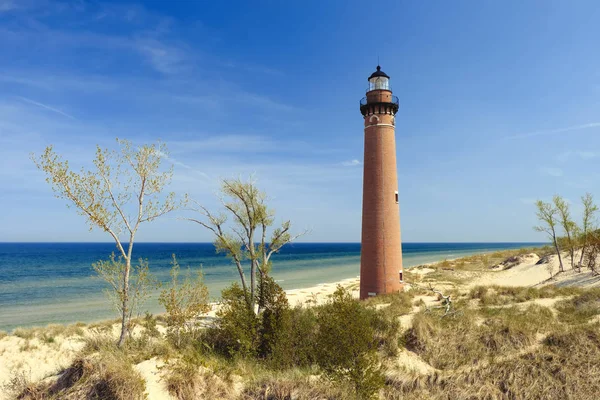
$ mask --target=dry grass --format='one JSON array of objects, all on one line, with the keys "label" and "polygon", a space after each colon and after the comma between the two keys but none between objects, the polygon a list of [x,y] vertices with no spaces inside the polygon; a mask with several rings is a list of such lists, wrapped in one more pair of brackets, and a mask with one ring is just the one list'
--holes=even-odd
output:
[{"label": "dry grass", "polygon": [[0,340],[3,339],[3,338],[8,336],[8,333],[5,331],[0,330]]},{"label": "dry grass", "polygon": [[583,293],[584,290],[574,287],[559,287],[551,285],[539,288],[527,287],[507,287],[493,285],[495,286],[477,286],[470,291],[469,296],[472,299],[478,299],[481,305],[486,306],[504,305],[508,304],[524,302],[542,298],[551,298],[571,296]]},{"label": "dry grass", "polygon": [[203,398],[210,399],[232,399],[237,397],[234,391],[233,381],[221,378],[219,375],[197,363],[188,361],[189,360],[181,359],[169,365],[165,380],[168,391],[179,400],[190,400]]},{"label": "dry grass", "polygon": [[87,325],[83,323],[77,323],[69,325],[51,324],[45,327],[19,328],[15,329],[12,334],[17,337],[28,340],[36,338],[45,343],[49,344],[55,342],[56,337],[60,336],[64,337],[83,336],[84,332],[82,328]]},{"label": "dry grass", "polygon": [[554,323],[553,313],[548,308],[533,305],[524,310],[515,307],[500,309],[491,309],[480,312],[470,309],[464,309],[454,316],[441,318],[439,314],[431,312],[422,312],[414,316],[412,328],[408,330],[405,336],[406,347],[419,355],[432,366],[439,369],[455,369],[462,366],[478,364],[511,351],[517,351],[535,343],[537,334],[547,331]]},{"label": "dry grass", "polygon": [[29,385],[22,390],[17,398],[30,400],[45,399],[77,400],[82,399],[127,400],[145,399],[145,382],[133,368],[129,360],[119,350],[76,359],[68,368],[63,371],[54,383],[41,383],[35,386]]},{"label": "dry grass", "polygon": [[343,387],[338,384],[334,385],[329,381],[324,380],[316,376],[296,376],[289,374],[286,375],[280,374],[276,376],[266,377],[253,381],[246,386],[240,398],[243,400],[286,400],[290,399],[301,400],[328,399],[335,399],[344,400],[357,398],[349,394],[352,390]]},{"label": "dry grass", "polygon": [[556,332],[549,335],[541,347],[521,355],[506,358],[497,362],[459,371],[450,371],[421,376],[415,375],[401,375],[388,379],[385,399],[536,399],[572,399],[589,400],[596,399],[600,389],[600,324],[585,326]]},{"label": "dry grass", "polygon": [[571,299],[561,301],[555,306],[559,313],[559,320],[566,323],[573,324],[587,323],[589,319],[600,314],[600,288],[596,288],[594,289],[590,289]]}]

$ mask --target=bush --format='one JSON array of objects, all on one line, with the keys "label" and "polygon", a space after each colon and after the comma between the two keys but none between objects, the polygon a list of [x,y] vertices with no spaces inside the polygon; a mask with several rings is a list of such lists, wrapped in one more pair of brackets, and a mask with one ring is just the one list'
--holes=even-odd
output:
[{"label": "bush", "polygon": [[314,308],[305,308],[298,306],[289,311],[289,317],[286,323],[282,328],[269,360],[270,365],[275,368],[280,369],[295,367],[309,367],[315,363],[316,355],[315,345],[316,341],[316,336],[318,329],[316,312]]},{"label": "bush", "polygon": [[360,398],[373,398],[384,383],[382,374],[378,364],[377,347],[374,327],[375,311],[356,300],[342,287],[338,287],[327,304],[320,307],[317,314],[319,328],[316,339],[317,343],[317,364],[334,380],[350,383],[353,387],[356,395]]},{"label": "bush", "polygon": [[266,275],[262,275],[259,280],[259,296],[258,303],[260,312],[259,316],[258,337],[258,357],[265,359],[270,357],[276,348],[281,348],[282,342],[288,339],[287,331],[291,330],[290,308],[284,291],[272,278]]},{"label": "bush", "polygon": [[166,313],[166,321],[169,335],[177,347],[181,346],[182,336],[193,332],[196,328],[194,322],[194,318],[201,314],[208,312],[210,308],[208,301],[209,294],[200,271],[194,280],[189,268],[183,282],[179,282],[180,268],[174,253],[172,257],[171,280],[170,285],[162,290],[159,297],[159,303],[165,307]]},{"label": "bush", "polygon": [[214,326],[208,329],[205,337],[208,344],[218,353],[231,358],[236,357],[240,357],[255,356],[258,342],[258,320],[253,310],[248,305],[244,291],[237,283],[233,283],[232,285],[222,290],[222,306],[216,313],[217,318]]}]

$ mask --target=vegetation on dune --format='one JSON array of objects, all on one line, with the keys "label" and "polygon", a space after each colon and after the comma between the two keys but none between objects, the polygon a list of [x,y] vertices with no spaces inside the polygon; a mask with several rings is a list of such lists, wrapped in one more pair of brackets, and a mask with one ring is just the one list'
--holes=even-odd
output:
[{"label": "vegetation on dune", "polygon": [[403,399],[582,399],[595,399],[600,389],[600,325],[596,324],[572,328],[559,329],[549,334],[540,346],[524,352],[513,352],[500,355],[495,362],[472,367],[423,375],[400,374],[387,379],[385,398],[390,400]]},{"label": "vegetation on dune", "polygon": [[[223,291],[222,306],[213,325],[199,330],[193,323],[176,334],[169,328],[163,337],[156,325],[177,321],[166,314],[158,319],[149,314],[136,320],[136,333],[119,349],[110,335],[102,332],[99,324],[91,330],[98,333],[84,336],[85,345],[76,361],[62,372],[58,381],[32,385],[22,376],[12,380],[12,388],[18,388],[22,398],[85,398],[97,392],[114,399],[143,397],[143,381],[131,366],[156,356],[163,364],[161,375],[170,393],[179,399],[210,398],[235,399],[357,399],[380,398],[390,399],[569,398],[588,398],[599,389],[600,339],[594,317],[600,314],[600,292],[596,289],[548,286],[537,288],[491,286],[474,288],[468,291],[450,290],[457,312],[443,317],[444,310],[429,306],[414,314],[411,327],[403,332],[398,318],[414,311],[416,300],[433,295],[430,290],[417,290],[380,296],[363,301],[352,298],[347,290],[339,288],[324,305],[290,307],[284,292],[269,275],[257,279],[257,303],[261,308],[259,315],[249,309],[243,289],[237,283]],[[391,367],[405,347],[436,370],[417,373]],[[489,270],[485,264],[496,261],[499,253],[482,260],[479,255],[457,260],[465,271]],[[164,288],[168,298],[177,299],[184,279]],[[559,298],[552,308],[524,302],[546,298]],[[43,338],[41,331],[22,331],[21,336]],[[508,258],[533,251],[529,249],[500,254]],[[192,280],[197,286],[202,294],[202,280]]]},{"label": "vegetation on dune", "polygon": [[517,351],[531,345],[536,341],[536,334],[546,332],[552,325],[554,320],[552,312],[548,309],[537,305],[533,305],[524,310],[518,308],[492,309],[485,309],[481,312],[471,309],[465,309],[458,315],[448,318],[441,318],[438,314],[431,312],[422,312],[414,316],[412,328],[407,331],[405,341],[407,348],[415,352],[435,368],[445,370],[489,361],[489,359],[500,356],[508,352]]},{"label": "vegetation on dune", "polygon": [[556,308],[559,312],[558,316],[560,320],[566,323],[573,324],[587,323],[591,318],[600,314],[600,288],[596,288],[585,291],[573,298],[561,301],[557,303]]},{"label": "vegetation on dune", "polygon": [[[597,274],[597,259],[600,252],[600,232],[598,231],[596,215],[599,208],[595,205],[591,194],[587,193],[581,198],[583,208],[581,226],[572,219],[569,202],[558,195],[554,196],[551,203],[546,203],[540,200],[536,201],[537,215],[540,225],[533,228],[537,231],[545,232],[552,241],[559,264],[559,272],[564,272],[563,258],[561,252],[566,251],[572,269],[582,272],[582,266],[585,265],[591,270],[593,274]],[[552,265],[548,263],[548,270],[552,280],[553,274]],[[559,229],[562,229],[563,236],[559,236]],[[579,250],[579,258],[577,261],[576,254]]]},{"label": "vegetation on dune", "polygon": [[559,287],[551,285],[538,288],[530,287],[508,287],[492,285],[490,286],[478,286],[471,289],[468,296],[472,299],[478,299],[481,305],[486,306],[493,306],[524,302],[544,298],[552,298],[577,295],[584,291],[576,287]]},{"label": "vegetation on dune", "polygon": [[257,284],[260,279],[270,273],[272,255],[280,251],[283,246],[293,241],[306,232],[293,236],[290,231],[292,223],[288,220],[282,223],[279,227],[271,229],[275,222],[274,211],[266,205],[267,195],[259,189],[253,181],[244,181],[240,179],[223,179],[221,187],[221,193],[224,212],[218,215],[211,212],[205,207],[198,204],[195,210],[201,218],[188,218],[188,220],[196,223],[211,231],[215,238],[215,247],[218,253],[223,253],[230,257],[238,272],[240,279],[240,283],[248,309],[256,314],[260,314],[261,306],[258,301],[258,291]]},{"label": "vegetation on dune", "polygon": [[[196,278],[192,277],[192,274],[189,268],[183,280],[180,279],[180,267],[175,255],[172,255],[171,281],[167,286],[163,288],[159,296],[159,302],[165,309],[166,313],[165,318],[167,325],[169,337],[172,339],[177,347],[181,346],[183,337],[196,339],[194,333],[199,331],[195,319],[210,310],[208,289],[204,283],[202,272],[198,272]],[[147,316],[145,320],[146,324],[152,324],[152,319]],[[150,327],[149,331],[154,331]]]},{"label": "vegetation on dune", "polygon": [[[133,314],[136,296],[130,289],[130,276],[132,271],[133,251],[136,236],[141,225],[152,221],[175,210],[182,204],[175,202],[175,193],[161,194],[165,187],[170,183],[172,176],[172,169],[164,171],[161,167],[161,162],[167,153],[166,145],[145,145],[135,148],[129,141],[116,139],[120,150],[111,151],[97,147],[95,156],[93,160],[94,170],[77,172],[55,152],[52,146],[48,146],[40,157],[31,156],[38,168],[44,172],[57,197],[66,200],[69,206],[74,206],[79,214],[87,220],[90,229],[97,228],[108,233],[115,242],[118,250],[118,257],[96,263],[93,268],[110,286],[111,294],[121,318],[121,332],[118,343],[121,347],[127,338],[130,320]],[[147,263],[141,263],[137,271],[143,273],[134,277],[136,283],[143,283],[147,275]],[[122,240],[123,235],[127,236],[127,241]]]}]

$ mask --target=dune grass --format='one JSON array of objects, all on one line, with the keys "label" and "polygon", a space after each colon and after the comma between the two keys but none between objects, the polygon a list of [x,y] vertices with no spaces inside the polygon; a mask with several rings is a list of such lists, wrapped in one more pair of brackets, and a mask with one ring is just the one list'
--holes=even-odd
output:
[{"label": "dune grass", "polygon": [[430,312],[421,312],[414,317],[412,328],[407,331],[405,338],[406,347],[418,354],[429,364],[438,369],[455,369],[462,366],[477,364],[508,352],[520,350],[535,343],[537,334],[547,331],[554,323],[553,313],[548,308],[532,305],[526,309],[515,308],[489,309],[480,311],[472,309],[464,309],[454,316],[441,318],[438,313]]},{"label": "dune grass", "polygon": [[478,299],[481,305],[486,306],[491,306],[511,304],[524,302],[542,298],[551,298],[571,296],[577,295],[583,293],[583,289],[575,287],[559,287],[551,285],[539,288],[527,287],[511,287],[492,285],[494,286],[478,286],[472,289],[469,293],[469,298],[474,299]]},{"label": "dune grass", "polygon": [[456,371],[443,371],[427,375],[401,374],[388,378],[384,398],[389,400],[410,399],[569,399],[595,399],[600,391],[600,325],[597,324],[559,330],[550,334],[539,347],[523,354],[509,354],[495,362]]},{"label": "dune grass", "polygon": [[574,298],[561,301],[556,304],[556,308],[558,312],[559,320],[566,323],[575,324],[587,323],[591,318],[600,314],[600,288],[586,290]]}]

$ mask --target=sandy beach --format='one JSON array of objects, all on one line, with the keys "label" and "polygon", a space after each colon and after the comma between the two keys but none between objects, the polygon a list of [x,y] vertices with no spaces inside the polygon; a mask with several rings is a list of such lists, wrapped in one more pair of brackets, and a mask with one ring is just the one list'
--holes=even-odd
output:
[{"label": "sandy beach", "polygon": [[[84,339],[100,334],[118,336],[118,324],[105,323],[73,325],[67,327],[58,325],[29,330],[17,329],[13,334],[0,338],[0,387],[4,388],[0,395],[0,400],[9,400],[7,386],[15,377],[23,376],[32,382],[56,379],[56,374],[69,365],[84,345]],[[600,277],[593,275],[585,270],[579,273],[569,267],[554,279],[550,280],[550,268],[555,275],[558,271],[558,261],[556,256],[548,256],[548,263],[538,264],[539,258],[536,254],[523,254],[515,257],[509,262],[502,263],[486,270],[466,272],[454,270],[452,266],[440,267],[441,263],[424,265],[412,268],[408,271],[409,281],[419,286],[430,284],[441,290],[452,288],[466,292],[477,286],[510,286],[541,287],[545,285],[591,287],[600,285]],[[291,306],[318,304],[324,303],[339,284],[348,289],[358,298],[359,277],[353,277],[333,283],[321,284],[307,288],[287,290],[287,296]],[[168,392],[161,378],[163,361],[155,358],[138,363],[135,367],[145,381],[149,400],[160,400],[174,398]],[[396,361],[396,367],[423,373],[432,372],[432,367],[413,353],[403,350]],[[468,276],[467,282],[457,284],[438,278],[428,279],[440,271],[446,271],[446,276]],[[416,296],[416,301],[422,300],[422,304],[431,305],[439,304],[435,293]],[[415,306],[413,312],[401,317],[402,330],[411,327],[412,316],[420,310],[420,306]],[[214,317],[217,305],[205,317]],[[159,330],[164,333],[165,328],[159,325]],[[408,283],[407,290],[414,286]],[[109,325],[110,329],[101,329]],[[133,334],[139,334],[139,328]]]}]

